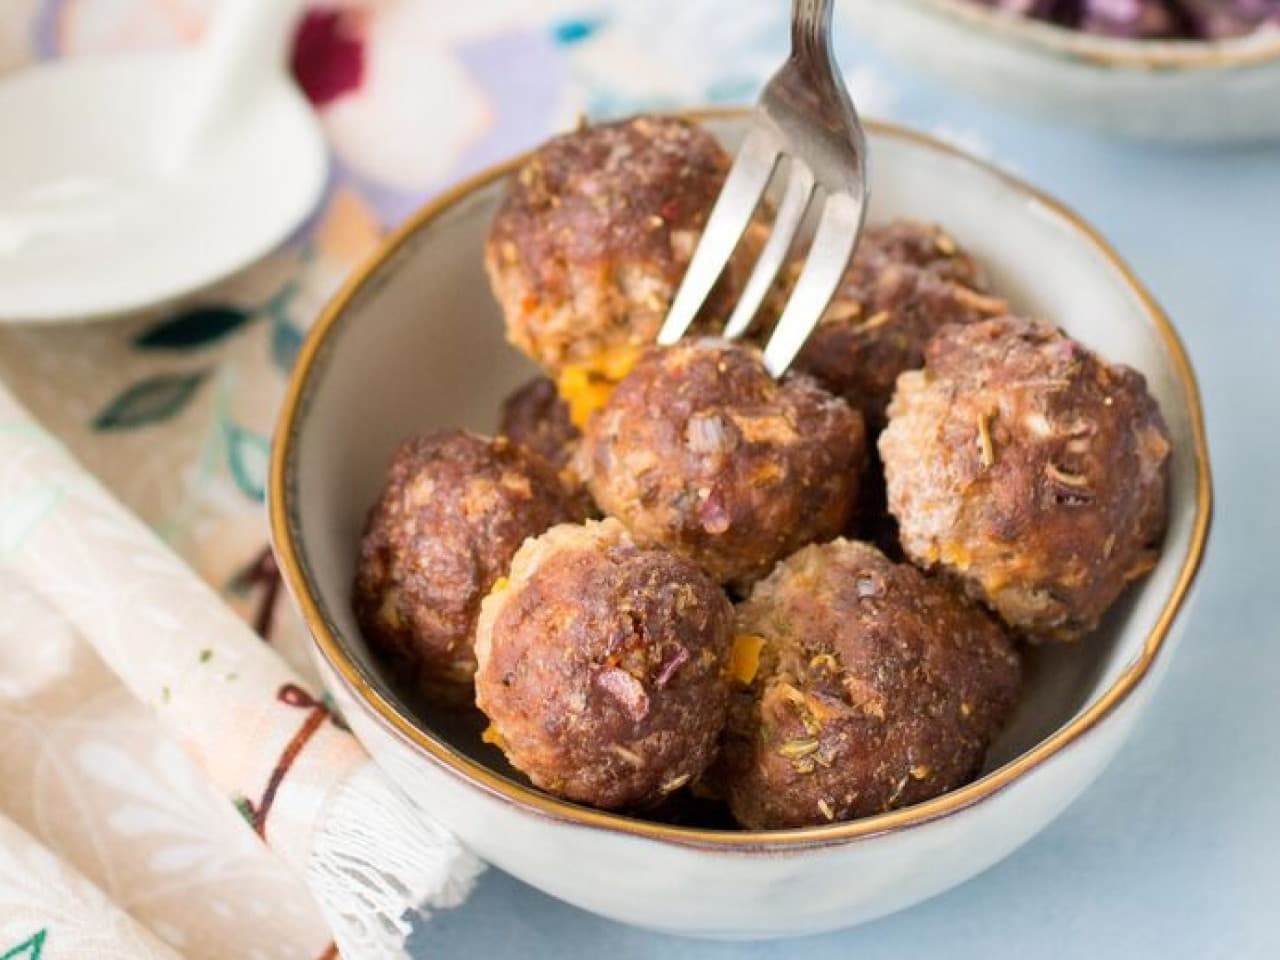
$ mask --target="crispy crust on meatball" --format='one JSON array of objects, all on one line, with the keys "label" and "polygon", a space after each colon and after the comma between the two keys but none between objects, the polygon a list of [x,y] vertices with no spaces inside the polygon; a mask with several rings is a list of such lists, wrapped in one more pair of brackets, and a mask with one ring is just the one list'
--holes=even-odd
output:
[{"label": "crispy crust on meatball", "polygon": [[788,828],[851,819],[921,802],[968,782],[979,772],[988,746],[1010,715],[1020,683],[1020,661],[1009,637],[995,620],[944,584],[928,578],[910,565],[893,563],[868,544],[844,540],[804,548],[780,564],[738,608],[734,668],[736,680],[720,772],[735,819],[750,829]]},{"label": "crispy crust on meatball", "polygon": [[606,808],[645,806],[657,802],[699,775],[713,758],[724,721],[728,695],[727,662],[731,641],[732,609],[722,591],[695,564],[665,549],[638,546],[615,519],[560,526],[522,546],[512,565],[509,583],[500,586],[484,601],[477,633],[477,703],[493,723],[486,738],[498,744],[511,762],[541,788],[574,800]]},{"label": "crispy crust on meatball", "polygon": [[[507,198],[492,226],[486,249],[486,268],[506,318],[508,340],[555,375],[570,365],[590,365],[653,342],[732,161],[713,136],[683,118],[641,116],[618,122],[585,127],[552,140],[533,153],[513,176]],[[760,229],[754,228],[703,314],[723,321],[759,247]]]},{"label": "crispy crust on meatball", "polygon": [[834,299],[795,364],[862,412],[872,432],[881,429],[898,374],[922,366],[925,346],[930,337],[946,324],[973,322],[1006,312],[1005,302],[988,294],[983,268],[938,226],[911,221],[896,221],[866,229]]},{"label": "crispy crust on meatball", "polygon": [[914,561],[949,572],[1015,627],[1033,637],[1072,640],[1093,629],[1126,586],[1153,567],[1166,521],[1166,488],[1170,443],[1161,413],[1138,371],[1107,363],[1048,324],[1006,317],[968,326],[945,328],[928,346],[925,370],[902,375],[878,446],[885,465],[890,510],[899,522],[902,546]]},{"label": "crispy crust on meatball", "polygon": [[663,544],[699,562],[719,581],[743,588],[767,572],[779,558],[812,541],[828,539],[843,531],[855,508],[860,475],[865,462],[865,433],[860,416],[842,400],[830,395],[804,376],[776,382],[766,371],[755,348],[704,338],[649,351],[588,423],[582,446],[582,471],[600,508],[622,520],[640,542]]},{"label": "crispy crust on meatball", "polygon": [[560,470],[569,466],[581,435],[570,419],[568,406],[560,397],[554,383],[546,377],[536,377],[509,395],[502,404],[500,427],[501,434],[535,452]]},{"label": "crispy crust on meatball", "polygon": [[520,543],[558,523],[583,519],[582,505],[543,458],[504,438],[489,439],[454,429],[412,439],[402,445],[392,459],[382,493],[370,512],[362,541],[352,605],[366,640],[399,674],[438,700],[456,704],[468,701],[475,664],[473,637],[481,600],[498,578],[504,576]]}]

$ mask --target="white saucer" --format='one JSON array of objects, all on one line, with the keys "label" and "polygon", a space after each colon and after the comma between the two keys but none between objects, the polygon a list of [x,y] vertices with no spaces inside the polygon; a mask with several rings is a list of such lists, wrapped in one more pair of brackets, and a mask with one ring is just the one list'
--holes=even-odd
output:
[{"label": "white saucer", "polygon": [[284,76],[230,117],[208,147],[187,159],[181,172],[166,172],[175,129],[181,129],[175,92],[191,89],[198,59],[191,53],[167,52],[69,61],[32,67],[0,83],[0,129],[18,133],[6,136],[0,172],[0,322],[45,322],[104,318],[176,300],[239,271],[279,246],[313,211],[327,186],[327,153],[317,119],[303,96]]}]

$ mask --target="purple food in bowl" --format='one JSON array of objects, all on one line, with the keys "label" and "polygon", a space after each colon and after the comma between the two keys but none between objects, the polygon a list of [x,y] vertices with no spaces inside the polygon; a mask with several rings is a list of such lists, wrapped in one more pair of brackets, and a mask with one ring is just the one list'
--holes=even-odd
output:
[{"label": "purple food in bowl", "polygon": [[1266,24],[1280,25],[1280,0],[974,0],[983,5],[1040,19],[1094,34],[1131,39],[1223,39],[1245,35]]}]

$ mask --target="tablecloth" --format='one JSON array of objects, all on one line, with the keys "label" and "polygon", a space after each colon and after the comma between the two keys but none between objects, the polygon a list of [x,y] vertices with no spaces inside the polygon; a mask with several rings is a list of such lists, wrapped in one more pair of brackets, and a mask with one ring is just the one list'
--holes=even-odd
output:
[{"label": "tablecloth", "polygon": [[[1280,345],[1280,149],[1182,150],[1125,144],[1004,114],[892,65],[845,29],[837,44],[856,100],[865,113],[904,119],[1016,169],[1061,196],[1099,223],[1163,300],[1187,338],[1203,381],[1220,494],[1215,545],[1187,642],[1149,719],[1111,773],[1055,826],[1008,862],[950,895],[862,929],[793,944],[724,948],[658,938],[586,917],[491,871],[466,906],[420,919],[414,956],[794,956],[1047,956],[1280,956],[1280,934],[1262,920],[1280,889],[1278,820],[1261,797],[1280,786],[1280,755],[1269,742],[1280,712],[1271,686],[1280,676],[1273,595],[1280,513],[1273,490],[1280,462],[1271,422],[1280,402],[1274,370]],[[443,185],[566,126],[581,112],[603,117],[645,107],[749,100],[784,49],[786,4],[769,0],[350,0],[311,6],[291,55],[298,78],[320,110],[334,150],[334,174],[320,212],[282,251],[184,308],[107,325],[0,330],[0,374],[113,490],[152,524],[300,669],[307,669],[302,636],[266,550],[262,496],[270,424],[292,358],[319,306],[383,232]],[[212,825],[235,815],[206,790],[77,639],[52,624],[38,654],[0,667],[0,808],[190,956],[314,956],[328,945],[305,895],[272,898],[269,941],[252,922],[259,886],[297,890],[256,847],[214,842]],[[0,72],[34,59],[192,42],[214,0],[6,0],[0,11]],[[173,926],[198,900],[207,929]],[[12,615],[0,606],[0,638]]]}]

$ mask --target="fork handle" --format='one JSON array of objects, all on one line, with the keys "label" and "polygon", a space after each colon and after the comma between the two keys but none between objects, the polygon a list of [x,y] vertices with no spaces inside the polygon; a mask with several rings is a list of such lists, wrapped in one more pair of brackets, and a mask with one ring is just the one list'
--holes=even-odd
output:
[{"label": "fork handle", "polygon": [[834,0],[792,0],[792,58],[807,63],[819,63],[832,60],[831,34]]}]

